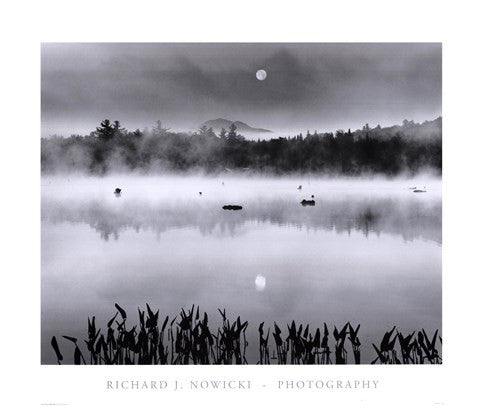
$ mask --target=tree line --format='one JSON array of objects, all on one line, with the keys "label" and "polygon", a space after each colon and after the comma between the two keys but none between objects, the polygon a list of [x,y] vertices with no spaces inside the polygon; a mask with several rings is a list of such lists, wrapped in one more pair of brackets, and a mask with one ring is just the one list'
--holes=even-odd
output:
[{"label": "tree line", "polygon": [[440,174],[442,167],[442,118],[420,124],[406,120],[400,125],[383,128],[379,126],[371,129],[367,123],[361,130],[351,131],[338,130],[334,133],[309,133],[263,140],[250,140],[239,134],[234,124],[218,132],[204,126],[194,133],[172,132],[159,121],[151,129],[128,131],[117,121],[103,120],[96,129],[86,136],[73,135],[69,137],[52,136],[41,140],[41,166],[44,173],[64,171],[80,171],[92,174],[104,174],[116,170],[139,171],[168,171],[181,172],[201,170],[207,173],[236,171],[278,174],[297,173],[323,173],[353,176],[367,173],[393,176],[402,173],[414,174],[425,169],[433,170]]}]

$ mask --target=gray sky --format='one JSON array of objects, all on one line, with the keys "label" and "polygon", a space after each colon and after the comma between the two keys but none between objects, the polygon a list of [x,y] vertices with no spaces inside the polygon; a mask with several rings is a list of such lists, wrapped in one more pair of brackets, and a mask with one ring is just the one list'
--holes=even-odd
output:
[{"label": "gray sky", "polygon": [[[220,118],[243,121],[253,126],[270,129],[281,135],[317,130],[355,129],[368,122],[370,126],[400,123],[405,118],[420,121],[441,116],[442,90],[441,44],[203,44],[42,44],[42,136],[51,135],[89,134],[104,117],[119,121],[128,129],[150,127],[158,118],[172,130],[193,130],[206,120]],[[258,69],[265,69],[268,75],[265,81],[256,80],[255,74]]]}]

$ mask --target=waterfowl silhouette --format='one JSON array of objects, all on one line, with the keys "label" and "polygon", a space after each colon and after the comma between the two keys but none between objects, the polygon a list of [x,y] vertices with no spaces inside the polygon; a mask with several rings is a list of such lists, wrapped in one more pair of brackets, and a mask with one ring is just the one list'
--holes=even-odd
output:
[{"label": "waterfowl silhouette", "polygon": [[199,195],[202,196],[202,192],[199,192]]},{"label": "waterfowl silhouette", "polygon": [[315,206],[315,201],[313,200],[309,200],[303,199],[301,202],[302,206]]},{"label": "waterfowl silhouette", "polygon": [[423,188],[424,189],[414,189],[413,192],[416,193],[423,193],[427,192],[426,189],[425,185]]},{"label": "waterfowl silhouette", "polygon": [[114,192],[115,195],[119,196],[121,194],[121,190],[120,188],[116,188]]},{"label": "waterfowl silhouette", "polygon": [[302,185],[300,185],[296,188],[299,190],[301,190],[302,189]]}]

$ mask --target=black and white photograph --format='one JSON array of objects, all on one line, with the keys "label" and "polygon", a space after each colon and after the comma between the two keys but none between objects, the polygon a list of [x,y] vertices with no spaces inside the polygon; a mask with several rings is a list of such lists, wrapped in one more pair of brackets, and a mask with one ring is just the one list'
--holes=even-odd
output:
[{"label": "black and white photograph", "polygon": [[368,365],[442,364],[442,42],[190,43],[42,42],[41,55],[41,365]]},{"label": "black and white photograph", "polygon": [[480,306],[478,236],[480,228],[478,174],[480,139],[477,134],[480,59],[476,4],[463,0],[453,3],[408,0],[387,3],[380,0],[323,2],[302,0],[287,4],[247,0],[235,3],[218,0],[170,2],[112,0],[73,2],[8,2],[3,6],[1,83],[2,141],[0,165],[2,220],[1,287],[2,404],[48,406],[198,404],[218,405],[479,406],[476,339],[480,335],[477,310]]}]

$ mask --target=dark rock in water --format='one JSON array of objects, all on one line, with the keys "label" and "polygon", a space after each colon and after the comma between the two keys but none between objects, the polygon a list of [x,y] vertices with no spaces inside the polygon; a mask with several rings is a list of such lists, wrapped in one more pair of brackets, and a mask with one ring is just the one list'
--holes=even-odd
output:
[{"label": "dark rock in water", "polygon": [[302,206],[315,206],[315,201],[313,200],[309,200],[303,199],[301,202]]},{"label": "dark rock in water", "polygon": [[242,206],[238,205],[225,205],[221,208],[223,208],[223,210],[242,210]]},{"label": "dark rock in water", "polygon": [[116,188],[114,192],[116,194],[120,194],[121,193],[121,189],[120,188]]}]

